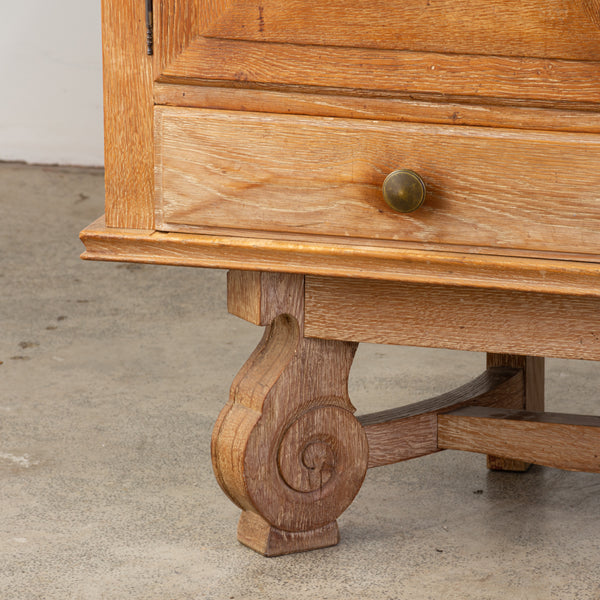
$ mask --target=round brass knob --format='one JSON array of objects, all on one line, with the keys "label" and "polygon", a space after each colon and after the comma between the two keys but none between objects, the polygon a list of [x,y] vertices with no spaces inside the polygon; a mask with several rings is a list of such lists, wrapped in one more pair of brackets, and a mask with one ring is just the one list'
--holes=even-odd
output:
[{"label": "round brass knob", "polygon": [[393,210],[403,213],[408,213],[417,209],[423,204],[426,194],[426,187],[424,182],[418,174],[411,170],[407,169],[402,169],[391,172],[384,181],[382,188],[383,196],[385,201]]}]

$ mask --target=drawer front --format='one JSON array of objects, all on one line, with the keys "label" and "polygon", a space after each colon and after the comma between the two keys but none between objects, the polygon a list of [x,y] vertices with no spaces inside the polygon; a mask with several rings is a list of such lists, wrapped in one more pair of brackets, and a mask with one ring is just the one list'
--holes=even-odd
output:
[{"label": "drawer front", "polygon": [[[513,250],[600,254],[600,137],[596,134],[527,131],[318,117],[249,113],[158,106],[155,110],[156,160],[156,228],[168,231],[205,231],[211,228],[340,236],[348,238],[413,242]],[[403,167],[418,172],[428,188],[424,205],[412,214],[396,213],[383,202],[381,186],[388,173]]]}]

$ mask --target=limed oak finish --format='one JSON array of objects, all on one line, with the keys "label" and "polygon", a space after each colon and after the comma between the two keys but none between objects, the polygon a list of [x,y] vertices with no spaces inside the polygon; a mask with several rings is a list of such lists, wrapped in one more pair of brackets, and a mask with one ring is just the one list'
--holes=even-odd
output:
[{"label": "limed oak finish", "polygon": [[[337,520],[359,491],[367,469],[452,448],[486,454],[489,469],[525,471],[531,463],[600,473],[599,417],[544,412],[544,356],[600,360],[600,4],[599,0],[525,0],[517,3],[482,0],[327,1],[301,0],[102,0],[106,155],[106,214],[82,232],[86,259],[228,268],[228,308],[233,314],[265,328],[264,337],[234,381],[212,436],[212,459],[217,480],[229,498],[241,508],[238,540],[268,557],[332,545],[339,539]],[[483,375],[438,397],[378,413],[356,416],[347,389],[348,374],[359,342],[450,348],[488,353]],[[427,190],[424,204],[412,212],[400,212],[412,203],[401,184],[385,201],[380,189],[387,176],[398,170]],[[145,23],[146,4],[152,11],[150,36]]]}]

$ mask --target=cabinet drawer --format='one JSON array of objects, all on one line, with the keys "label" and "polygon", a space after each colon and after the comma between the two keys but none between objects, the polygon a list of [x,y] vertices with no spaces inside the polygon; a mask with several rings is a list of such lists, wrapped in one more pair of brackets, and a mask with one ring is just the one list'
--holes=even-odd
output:
[{"label": "cabinet drawer", "polygon": [[[209,230],[213,228],[337,236],[360,239],[385,240],[517,250],[600,254],[600,136],[593,134],[527,131],[478,127],[468,127],[166,107],[155,108],[156,163],[156,228],[168,231]],[[395,213],[382,199],[381,186],[388,173],[403,167],[419,172],[427,187],[426,203],[412,214]]]}]

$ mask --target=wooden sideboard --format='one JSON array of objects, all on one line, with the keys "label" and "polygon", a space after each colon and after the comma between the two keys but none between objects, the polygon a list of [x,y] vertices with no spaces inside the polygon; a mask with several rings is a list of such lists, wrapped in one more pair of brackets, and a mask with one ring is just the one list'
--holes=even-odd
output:
[{"label": "wooden sideboard", "polygon": [[[217,421],[212,440],[213,466],[222,489],[242,509],[237,538],[259,552],[273,556],[337,543],[337,519],[358,493],[367,469],[451,448],[486,453],[490,469],[525,471],[530,463],[600,473],[600,417],[544,413],[544,356],[600,360],[600,0],[524,0],[517,2],[422,0],[351,2],[344,0],[263,0],[255,3],[232,0],[103,0],[106,214],[82,232],[86,259],[227,268],[229,312],[265,328],[263,339],[233,382],[230,398]],[[380,413],[355,417],[346,386],[355,348],[361,342],[449,348],[487,352],[487,363],[481,377],[439,397]]]}]

